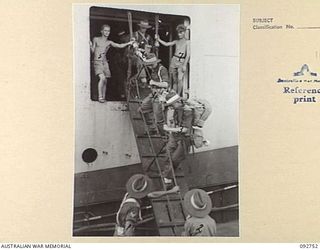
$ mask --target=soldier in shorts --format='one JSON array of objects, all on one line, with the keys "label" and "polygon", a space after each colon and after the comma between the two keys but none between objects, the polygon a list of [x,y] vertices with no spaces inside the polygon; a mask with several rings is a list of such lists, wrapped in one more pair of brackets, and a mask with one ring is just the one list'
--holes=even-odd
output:
[{"label": "soldier in shorts", "polygon": [[107,39],[109,38],[111,27],[105,23],[101,28],[101,37],[94,37],[92,43],[90,40],[90,49],[94,56],[93,63],[95,74],[99,77],[98,88],[99,102],[105,102],[105,96],[107,84],[107,78],[111,78],[111,75],[108,62],[106,58],[106,54],[110,47],[123,48],[134,43],[132,41],[125,43],[119,44]]},{"label": "soldier in shorts", "polygon": [[156,35],[156,39],[160,42],[159,43],[165,46],[171,46],[175,45],[175,52],[171,60],[170,66],[169,70],[172,77],[173,82],[172,86],[173,90],[175,90],[178,95],[182,96],[183,92],[183,81],[184,75],[186,71],[190,56],[190,46],[189,42],[185,37],[186,28],[183,24],[179,24],[176,29],[178,34],[179,39],[171,42],[164,42],[164,41],[160,39],[160,37]]}]

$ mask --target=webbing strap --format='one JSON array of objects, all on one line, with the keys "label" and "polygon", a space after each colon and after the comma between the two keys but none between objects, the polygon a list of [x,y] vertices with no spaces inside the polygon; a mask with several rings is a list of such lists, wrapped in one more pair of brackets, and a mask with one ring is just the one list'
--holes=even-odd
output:
[{"label": "webbing strap", "polygon": [[[116,215],[116,221],[118,225],[120,225],[119,218],[120,213],[122,208],[125,203],[131,202],[136,203],[136,205],[140,208],[140,206],[139,202],[136,199],[132,198],[126,198],[128,197],[128,193],[126,193],[122,201],[119,209]],[[139,219],[142,220],[141,209],[140,209],[139,210]]]}]

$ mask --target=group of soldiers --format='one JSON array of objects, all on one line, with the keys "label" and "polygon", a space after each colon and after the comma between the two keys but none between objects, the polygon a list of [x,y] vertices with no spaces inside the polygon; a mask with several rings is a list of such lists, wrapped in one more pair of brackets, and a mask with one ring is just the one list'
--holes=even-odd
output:
[{"label": "group of soldiers", "polygon": [[169,70],[170,76],[172,80],[169,87],[182,97],[183,91],[183,82],[190,56],[190,46],[189,41],[186,37],[186,27],[182,24],[178,25],[176,28],[178,39],[170,42],[163,41],[157,33],[153,39],[147,32],[147,31],[151,26],[147,20],[141,20],[138,25],[139,29],[131,34],[130,41],[123,43],[117,43],[108,39],[111,29],[110,25],[106,24],[102,25],[100,32],[101,32],[101,36],[93,38],[92,43],[90,40],[90,48],[93,55],[93,64],[95,75],[99,78],[98,87],[98,100],[102,103],[106,101],[105,97],[106,93],[108,78],[110,78],[111,74],[108,61],[106,55],[110,47],[121,48],[129,47],[129,68],[134,67],[138,73],[141,70],[139,76],[139,81],[143,84],[147,85],[147,75],[144,69],[141,69],[144,60],[153,56],[160,44],[164,46],[175,46],[175,52],[171,60]]},{"label": "group of soldiers", "polygon": [[[146,85],[150,88],[150,92],[143,100],[139,111],[145,118],[148,127],[148,131],[151,135],[156,134],[164,135],[168,133],[169,139],[167,145],[167,149],[171,156],[162,170],[164,178],[164,182],[169,185],[173,182],[172,171],[170,165],[171,160],[174,168],[178,167],[181,161],[185,159],[191,145],[190,136],[192,133],[195,146],[207,145],[208,141],[203,138],[201,130],[204,122],[211,112],[210,106],[208,102],[204,102],[193,104],[191,100],[187,100],[182,97],[182,89],[184,76],[190,56],[189,40],[186,39],[186,28],[183,24],[179,24],[176,28],[178,39],[170,42],[164,42],[157,34],[155,37],[156,41],[166,46],[170,46],[175,45],[175,52],[171,60],[169,71],[161,63],[161,59],[158,58],[154,52],[155,43],[151,37],[146,31],[151,27],[147,20],[142,20],[138,25],[140,29],[132,33],[132,38],[129,42],[120,44],[107,39],[110,33],[110,25],[103,25],[101,28],[102,37],[95,37],[91,44],[91,49],[94,54],[94,64],[95,74],[99,76],[98,90],[99,94],[99,102],[105,102],[106,82],[111,75],[108,62],[106,59],[106,53],[110,47],[123,48],[131,44],[134,54],[130,59],[132,66],[137,68],[137,72],[136,76],[141,87]],[[172,75],[172,82],[169,80]]]},{"label": "group of soldiers", "polygon": [[[196,110],[191,105],[189,101],[181,97],[177,92],[169,89],[169,75],[167,69],[161,64],[159,59],[153,54],[145,59],[150,75],[149,85],[151,89],[150,93],[143,99],[139,110],[144,117],[147,125],[147,133],[154,135],[168,135],[168,140],[166,146],[167,155],[164,166],[161,163],[161,176],[166,187],[164,191],[156,191],[152,192],[152,182],[147,176],[138,174],[131,177],[126,186],[127,192],[119,209],[117,216],[117,224],[115,232],[115,236],[133,236],[136,223],[141,220],[140,199],[147,197],[151,198],[158,195],[163,195],[180,191],[176,185],[174,171],[186,157],[190,149],[192,142],[191,137],[195,131],[202,131],[203,124],[210,114],[210,110],[202,106],[202,111]],[[194,189],[186,193],[184,199],[184,207],[189,215],[186,221],[184,228],[183,236],[216,236],[216,223],[209,215],[212,207],[211,200],[205,191],[198,189]],[[206,142],[201,136],[201,144]]]},{"label": "group of soldiers", "polygon": [[[114,235],[118,237],[135,236],[135,229],[138,222],[142,220],[141,211],[141,204],[143,199],[150,198],[159,197],[159,196],[178,191],[180,189],[174,189],[167,191],[153,191],[152,181],[148,176],[140,174],[136,174],[129,179],[126,185],[127,192],[124,197],[116,216],[116,225]],[[212,209],[212,201],[208,194],[203,189],[192,189],[185,194],[183,201],[184,208],[188,215],[184,225],[184,229],[181,236],[217,236],[217,228],[215,220],[209,216]]]},{"label": "group of soldiers", "polygon": [[[119,44],[107,39],[110,33],[110,25],[101,26],[101,37],[95,37],[90,44],[91,50],[94,55],[93,65],[96,74],[99,78],[98,88],[99,102],[105,102],[107,79],[111,77],[108,61],[106,59],[106,53],[110,47],[123,48],[129,45],[132,53],[129,59],[129,76],[131,72],[131,66],[137,72],[135,76],[140,86],[150,88],[149,93],[142,101],[139,111],[145,119],[147,127],[146,134],[168,136],[168,141],[166,146],[167,156],[166,162],[161,170],[161,176],[166,187],[164,191],[153,192],[151,180],[147,176],[138,174],[131,177],[128,181],[126,186],[127,192],[120,206],[117,217],[115,236],[134,236],[135,225],[141,218],[140,200],[145,197],[165,193],[179,191],[179,187],[175,186],[174,171],[186,157],[192,144],[197,146],[207,145],[208,141],[203,138],[202,126],[212,111],[208,102],[194,102],[183,98],[183,82],[190,57],[190,46],[189,41],[186,37],[186,27],[180,23],[176,28],[178,39],[170,42],[165,42],[156,34],[154,39],[146,32],[151,27],[147,20],[140,20],[139,29],[133,33],[129,42]],[[184,208],[190,215],[186,221],[183,236],[216,236],[216,223],[209,215],[212,206],[210,198],[205,191],[198,189],[188,191],[184,198]],[[157,58],[156,47],[160,45],[166,46],[175,46],[175,52],[171,59],[169,70],[161,64],[161,59]],[[192,136],[193,141],[189,140]]]}]

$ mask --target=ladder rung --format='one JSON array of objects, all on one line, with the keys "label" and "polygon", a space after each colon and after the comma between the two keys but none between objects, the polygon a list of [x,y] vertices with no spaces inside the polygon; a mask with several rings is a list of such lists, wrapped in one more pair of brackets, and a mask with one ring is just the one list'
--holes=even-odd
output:
[{"label": "ladder rung", "polygon": [[[175,173],[175,177],[177,178],[181,178],[185,177],[183,173]],[[160,178],[161,177],[158,173],[157,175],[149,176],[151,178]]]},{"label": "ladder rung", "polygon": [[131,103],[142,103],[142,100],[138,99],[132,99],[127,102]]},{"label": "ladder rung", "polygon": [[[160,139],[167,140],[167,137],[166,136],[156,135],[150,135],[150,138],[155,139]],[[146,139],[149,138],[148,135],[137,135],[136,138],[142,139]]]},{"label": "ladder rung", "polygon": [[149,158],[162,157],[167,157],[167,155],[166,154],[152,155],[154,154],[150,155],[142,155],[141,157],[145,158]]},{"label": "ladder rung", "polygon": [[131,119],[136,120],[144,120],[140,117],[134,117]]},{"label": "ladder rung", "polygon": [[[163,197],[152,199],[154,198],[148,198],[153,201],[151,202],[157,203],[155,202],[159,203],[161,202],[165,203],[163,202],[167,203],[168,201],[166,195],[163,195]],[[170,197],[169,200],[172,201],[179,201],[183,198],[177,197]]]},{"label": "ladder rung", "polygon": [[170,202],[175,201],[181,201],[182,199],[181,195],[178,193],[173,193],[175,194],[170,194],[164,195],[160,197],[156,198],[148,198],[150,199],[152,203],[158,203],[162,202],[163,203],[167,203],[169,198],[169,200]]},{"label": "ladder rung", "polygon": [[186,221],[184,221],[178,220],[180,221],[171,222],[159,223],[158,226],[162,228],[165,227],[169,227],[180,226],[184,226],[185,222]]}]

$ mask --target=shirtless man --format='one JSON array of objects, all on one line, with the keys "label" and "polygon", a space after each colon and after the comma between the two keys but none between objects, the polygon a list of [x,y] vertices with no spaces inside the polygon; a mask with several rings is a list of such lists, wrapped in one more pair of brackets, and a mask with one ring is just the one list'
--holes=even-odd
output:
[{"label": "shirtless man", "polygon": [[126,43],[119,44],[107,39],[109,38],[111,27],[105,23],[101,28],[101,37],[94,37],[92,43],[90,40],[90,47],[91,51],[94,55],[93,64],[95,73],[99,78],[98,88],[99,102],[105,102],[105,98],[107,83],[107,78],[111,78],[111,75],[108,62],[106,58],[106,54],[109,48],[112,47],[119,48],[123,48],[133,43],[133,41]]},{"label": "shirtless man", "polygon": [[183,78],[186,71],[187,65],[189,61],[190,55],[190,46],[189,42],[185,37],[186,27],[182,24],[181,24],[176,27],[179,39],[171,42],[166,42],[160,39],[160,37],[156,35],[156,38],[160,43],[161,44],[165,46],[171,46],[175,45],[175,52],[171,60],[169,71],[172,76],[173,81],[173,85],[172,88],[176,91],[177,95],[178,93],[181,97],[183,93]]}]

